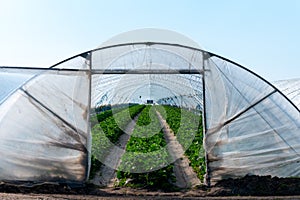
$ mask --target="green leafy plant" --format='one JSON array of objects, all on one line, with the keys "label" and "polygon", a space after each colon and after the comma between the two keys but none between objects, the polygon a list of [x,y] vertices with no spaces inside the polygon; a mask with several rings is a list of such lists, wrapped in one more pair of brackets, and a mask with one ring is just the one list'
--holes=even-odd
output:
[{"label": "green leafy plant", "polygon": [[[131,117],[134,117],[142,111],[146,107],[143,105],[135,105],[130,107],[127,109],[123,109],[113,115],[111,111],[104,111],[102,116],[101,121],[92,128],[92,153],[91,168],[91,172],[90,179],[94,176],[96,171],[100,169],[101,165],[102,165],[100,161],[105,159],[106,155],[108,155],[109,151],[118,140],[121,135],[125,134],[122,129],[132,120]],[[114,120],[117,119],[118,123]],[[128,114],[130,111],[131,115]]]},{"label": "green leafy plant", "polygon": [[203,134],[202,119],[201,115],[199,115],[191,111],[186,110],[175,107],[168,106],[164,106],[167,116],[167,122],[174,133],[177,137],[177,139],[186,151],[185,150],[185,155],[189,158],[190,164],[200,180],[203,180],[206,172],[206,168],[205,157],[203,146]]},{"label": "green leafy plant", "polygon": [[[175,177],[173,174],[173,164],[169,165],[169,154],[165,148],[166,144],[158,117],[157,116],[155,109],[151,109],[152,107],[148,105],[141,113],[137,121],[137,125],[133,132],[131,137],[127,144],[125,153],[122,158],[121,164],[117,173],[117,177],[119,180],[119,186],[141,187],[152,188],[158,188],[166,190],[174,188],[173,184]],[[136,170],[139,168],[148,172],[142,173],[130,173]]]}]

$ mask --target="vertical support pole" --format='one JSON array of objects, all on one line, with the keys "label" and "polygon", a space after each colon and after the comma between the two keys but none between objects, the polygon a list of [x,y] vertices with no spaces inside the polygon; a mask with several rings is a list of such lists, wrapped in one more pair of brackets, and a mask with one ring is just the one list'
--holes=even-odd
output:
[{"label": "vertical support pole", "polygon": [[205,81],[205,77],[206,73],[205,68],[205,62],[209,57],[208,53],[204,52],[202,52],[202,68],[203,72],[202,77],[202,82],[203,106],[202,116],[203,124],[203,135],[204,133],[203,141],[203,145],[205,149],[205,155],[206,171],[205,180],[208,187],[210,187],[211,183],[210,182],[210,171],[208,163],[208,151],[207,153],[205,146],[206,148],[205,142],[206,144],[207,129],[206,112],[206,98]]},{"label": "vertical support pole", "polygon": [[93,51],[89,52],[88,57],[86,58],[88,61],[88,66],[89,66],[87,74],[88,78],[88,94],[87,119],[88,126],[87,129],[87,155],[87,164],[86,177],[86,181],[88,181],[90,172],[91,164],[91,151],[92,141],[91,126],[90,122],[91,102],[91,97],[92,75],[91,70],[92,72],[92,52]]}]

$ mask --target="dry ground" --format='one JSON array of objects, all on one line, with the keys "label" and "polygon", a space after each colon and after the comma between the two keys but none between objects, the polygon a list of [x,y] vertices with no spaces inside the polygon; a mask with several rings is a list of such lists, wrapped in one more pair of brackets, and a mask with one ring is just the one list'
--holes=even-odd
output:
[{"label": "dry ground", "polygon": [[272,178],[268,176],[261,177],[257,176],[247,176],[243,178],[234,180],[230,179],[221,181],[214,186],[210,188],[204,186],[188,190],[184,190],[173,192],[167,191],[142,189],[122,188],[99,188],[92,185],[87,185],[80,188],[71,188],[65,185],[38,185],[31,188],[2,183],[0,185],[0,199],[76,199],[80,200],[87,199],[300,199],[300,178]]}]

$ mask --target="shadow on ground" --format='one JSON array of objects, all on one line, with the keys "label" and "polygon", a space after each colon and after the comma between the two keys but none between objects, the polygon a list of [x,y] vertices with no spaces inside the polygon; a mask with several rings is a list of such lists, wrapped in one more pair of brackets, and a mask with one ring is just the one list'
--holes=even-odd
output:
[{"label": "shadow on ground", "polygon": [[171,191],[163,191],[159,188],[154,189],[140,188],[100,188],[90,184],[79,187],[71,187],[65,184],[42,184],[29,187],[22,185],[17,185],[6,183],[0,183],[0,193],[32,194],[57,194],[102,196],[103,197],[128,195],[133,196],[153,196],[180,197],[194,197],[217,196],[285,196],[300,195],[300,178],[282,178],[267,176],[246,176],[243,178],[222,180],[212,187],[200,186],[189,190]]}]

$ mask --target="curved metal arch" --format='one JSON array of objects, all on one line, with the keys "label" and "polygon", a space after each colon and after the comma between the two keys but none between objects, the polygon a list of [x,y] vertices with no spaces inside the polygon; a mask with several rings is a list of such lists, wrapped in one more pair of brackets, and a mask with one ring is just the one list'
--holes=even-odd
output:
[{"label": "curved metal arch", "polygon": [[[121,89],[121,92],[123,88],[132,87],[130,86],[135,85],[138,83],[134,82],[130,82],[130,84],[122,85],[123,86],[118,89]],[[176,87],[176,88],[175,92],[176,91],[184,92],[185,90],[180,88],[183,88],[181,87]],[[146,86],[145,85],[145,84],[142,86],[136,88],[139,88]],[[166,87],[165,87],[163,88],[170,89]],[[124,90],[123,90],[124,92],[126,91]],[[154,84],[156,83],[151,83]],[[158,85],[157,82],[156,84]],[[175,83],[178,84],[180,83]],[[165,82],[167,82],[166,80]]]},{"label": "curved metal arch", "polygon": [[252,74],[266,83],[276,90],[278,92],[289,102],[295,107],[298,112],[300,112],[299,108],[285,95],[271,83],[256,73],[249,69],[231,60],[219,55],[215,54],[211,52],[207,51],[197,48],[179,44],[173,43],[153,42],[137,42],[133,43],[126,43],[101,47],[97,48],[81,53],[57,63],[48,68],[51,69],[63,63],[79,56],[86,57],[87,54],[93,53],[93,52],[111,48],[124,46],[139,45],[149,45],[147,46],[156,45],[162,45],[178,47],[184,48],[201,52],[210,56],[214,56],[233,64],[243,69]]},{"label": "curved metal arch", "polygon": [[276,87],[271,83],[256,73],[245,67],[233,61],[226,58],[213,53],[207,52],[205,52],[211,55],[212,56],[214,56],[230,63],[237,66],[238,67],[250,73],[266,83],[271,86],[274,90],[280,94],[290,103],[295,107],[298,112],[300,112],[299,108],[284,94]]},{"label": "curved metal arch", "polygon": [[[201,53],[206,54],[210,57],[214,56],[229,63],[233,64],[233,65],[242,69],[253,75],[260,80],[261,80],[269,86],[273,88],[275,93],[276,92],[286,100],[296,109],[296,111],[300,112],[298,107],[285,95],[278,89],[272,84],[257,74],[246,68],[230,60],[223,57],[203,50],[185,46],[183,45],[176,44],[160,43],[149,43],[145,42],[143,43],[131,43],[127,44],[113,45],[114,46],[100,48],[83,53],[82,53],[60,62],[54,65],[49,68],[38,68],[34,69],[28,68],[21,68],[24,69],[37,70],[41,70],[42,72],[50,70],[59,71],[81,71],[90,73],[94,73],[92,69],[85,70],[71,69],[63,69],[55,68],[55,67],[60,65],[58,64],[61,64],[79,56],[87,58],[87,55],[91,55],[94,51],[101,49],[110,48],[121,46],[137,44],[141,44],[148,45],[150,46],[155,44],[162,45],[167,45],[185,48],[191,49],[193,50],[203,52]],[[41,74],[38,74],[23,84],[17,89],[20,89],[25,85],[31,80],[37,77]],[[206,99],[202,100],[205,101],[205,100]],[[4,69],[6,68],[1,68]]]},{"label": "curved metal arch", "polygon": [[[78,54],[55,64],[48,68],[22,68],[22,69],[39,70],[46,71],[46,70],[67,71],[86,71],[86,72],[90,71],[93,73],[92,69],[88,70],[65,69],[55,69],[55,67],[61,64],[77,57],[82,57],[86,59],[94,52],[106,49],[117,47],[135,45],[144,45],[148,46],[155,45],[163,45],[184,48],[201,52],[204,54],[208,55],[210,57],[214,56],[232,64],[248,72],[264,82],[271,87],[282,96],[299,112],[300,112],[299,108],[284,94],[272,84],[268,81],[262,77],[255,73],[249,69],[231,60],[219,55],[200,49],[183,45],[170,43],[156,42],[138,42],[134,43],[127,43],[108,46],[98,48]],[[19,88],[15,89],[17,90],[21,88],[25,85],[32,79],[40,75],[38,74],[22,84]],[[2,67],[2,69],[13,69],[10,67]],[[21,68],[13,68],[15,69],[19,69]]]},{"label": "curved metal arch", "polygon": [[[144,45],[148,46],[155,45],[163,45],[184,48],[201,52],[209,57],[213,57],[214,56],[232,64],[248,72],[264,82],[271,87],[282,96],[299,112],[300,112],[299,108],[284,94],[272,84],[268,81],[262,77],[255,73],[249,69],[231,60],[219,55],[200,49],[183,45],[177,44],[168,43],[156,42],[155,43],[151,42],[139,42],[135,43],[127,43],[108,46],[94,49],[74,56],[64,60],[48,68],[48,69],[57,70],[63,71],[65,69],[55,69],[55,67],[63,63],[80,56],[86,58],[94,52],[106,49],[117,47],[135,45]],[[22,88],[29,80],[19,87]],[[43,68],[44,69],[36,69],[39,70],[48,70]],[[77,71],[81,71],[79,70],[74,70]],[[205,105],[205,102],[202,103]],[[93,72],[91,68],[90,70]],[[67,70],[65,71],[69,71],[71,70]]]},{"label": "curved metal arch", "polygon": [[[166,87],[162,84],[156,83],[152,83],[152,85],[158,86],[168,90],[170,89]],[[137,89],[137,90],[142,88],[147,85],[141,85],[135,89]],[[112,99],[113,98],[117,95],[112,95]],[[172,91],[170,92],[174,94]],[[122,96],[124,95],[119,95]],[[127,97],[126,99],[128,99]]]},{"label": "curved metal arch", "polygon": [[[131,82],[125,82],[128,84],[121,85],[119,89],[121,89],[121,90],[125,88],[132,87],[130,86],[135,85],[138,83],[133,81],[129,81]],[[178,85],[179,86],[174,88],[177,92],[178,90],[181,91],[187,91],[183,89],[181,89],[183,84],[175,81],[170,81],[174,84]],[[167,83],[171,82],[169,81],[171,80],[165,79],[163,80],[162,78],[160,82]],[[184,86],[189,86],[190,88],[190,85],[186,85]],[[194,90],[195,90],[195,88],[191,88]],[[139,83],[144,83],[142,82],[138,82]],[[125,93],[125,90],[124,91]]]},{"label": "curved metal arch", "polygon": [[[155,78],[150,80],[154,81],[152,80],[158,80],[167,84],[168,83],[170,82],[172,84],[168,84],[168,85],[175,84],[178,86],[173,88],[176,88],[174,89],[181,88],[183,84],[184,85],[188,87],[192,87],[196,94],[197,93],[201,93],[202,95],[202,87],[199,87],[201,88],[195,86],[196,80],[188,79],[190,78],[184,75],[182,76],[183,75],[178,76],[174,75],[174,79],[175,77],[176,81],[168,76],[161,76],[157,75],[159,76],[152,76]],[[132,84],[137,84],[137,82],[128,81],[124,81],[127,83],[125,84],[120,86],[120,87],[125,89],[132,86]],[[110,81],[110,82],[106,84],[114,85],[123,77],[119,76],[118,77],[114,77],[112,81],[108,79],[108,80],[105,81]],[[99,91],[99,88],[104,87],[106,88],[106,86],[102,86],[97,83],[97,81],[95,81],[96,86],[95,86]],[[101,94],[95,94],[93,97],[93,99],[95,99]],[[107,89],[103,91],[111,90],[107,88]],[[189,82],[189,84],[185,84],[188,82]],[[113,88],[113,86],[109,87],[112,88]],[[181,91],[183,91],[182,89]]]},{"label": "curved metal arch", "polygon": [[[121,46],[132,45],[141,45],[143,44],[151,46],[152,45],[162,45],[180,47],[197,51],[201,52],[205,54],[208,54],[210,57],[213,56],[217,57],[223,60],[233,64],[243,69],[252,74],[263,81],[269,85],[276,91],[282,95],[287,100],[300,112],[299,108],[284,94],[276,87],[271,83],[265,79],[261,76],[249,69],[231,60],[219,55],[215,54],[211,52],[196,48],[178,44],[167,43],[157,42],[158,43],[148,42],[142,43],[138,42],[140,43],[127,43],[121,44]],[[112,45],[114,46],[110,46],[96,49],[92,50],[92,52],[106,48],[110,48],[115,47],[120,45]]]},{"label": "curved metal arch", "polygon": [[[196,78],[194,81],[194,79],[190,79],[190,77],[185,76],[188,74],[184,74],[183,76],[176,76],[174,75],[175,78],[179,80],[186,80],[190,82],[190,85],[192,85],[194,90],[199,91],[199,92],[202,91],[202,87],[200,88],[197,87],[193,84],[201,82],[202,85],[202,81],[200,77],[196,77],[195,75]],[[120,80],[123,77],[114,76],[116,77],[111,77],[106,79],[108,80],[100,80],[103,81],[108,81],[112,83],[113,83]],[[170,81],[177,84],[179,82],[177,81],[173,81],[173,79],[168,79],[167,77],[169,76],[163,77],[165,76],[159,78],[168,81]],[[99,80],[95,80],[94,82],[93,80],[93,85],[97,85],[94,87],[102,87],[100,86],[99,85]],[[193,74],[190,74],[191,78],[194,76]],[[156,77],[155,75],[154,77]],[[199,80],[196,80],[197,79]]]},{"label": "curved metal arch", "polygon": [[[198,82],[196,80],[192,80],[187,77],[183,76],[174,76],[174,78],[175,78],[180,81],[181,80],[188,81],[191,83],[189,84],[185,84],[185,86],[190,86],[190,85],[194,86],[192,85]],[[174,81],[173,79],[170,79],[166,77],[158,77],[160,78],[150,79],[153,80],[161,78],[160,79],[160,80],[169,81],[173,83],[178,84],[178,81]],[[119,81],[120,80],[116,80],[118,78],[116,78],[113,80],[106,80],[109,81],[112,83]],[[202,91],[201,88],[193,87],[194,90],[198,91]],[[100,87],[102,86],[98,86],[97,84],[97,88]],[[154,77],[156,77],[155,75]],[[199,81],[201,81],[200,79]]]},{"label": "curved metal arch", "polygon": [[[233,64],[243,69],[252,74],[266,83],[276,90],[278,92],[288,101],[295,107],[298,112],[300,112],[299,108],[285,95],[276,87],[271,83],[256,73],[249,69],[239,64],[238,63],[224,57],[213,53],[208,51],[203,50],[198,48],[188,46],[174,43],[153,42],[136,42],[132,43],[126,43],[120,44],[101,47],[86,51],[82,53],[73,56],[59,62],[53,65],[48,68],[42,68],[22,67],[16,67],[18,68],[12,67],[1,67],[0,69],[12,69],[12,68],[17,69],[21,69],[42,70],[46,70],[53,69],[57,66],[63,63],[73,59],[80,56],[85,58],[90,54],[96,51],[98,51],[111,48],[124,46],[139,45],[149,45],[147,46],[156,45],[162,45],[178,47],[184,48],[201,52],[210,56],[214,56]],[[26,82],[17,89],[19,89],[20,88],[28,82]],[[77,71],[87,71],[85,70],[74,70]],[[69,71],[75,71],[73,70],[66,70]],[[62,69],[58,69],[62,71],[64,70]]]},{"label": "curved metal arch", "polygon": [[17,70],[26,70],[34,72],[37,72],[37,74],[33,74],[33,76],[29,78],[12,91],[8,96],[7,95],[1,103],[0,101],[0,105],[7,99],[11,96],[17,91],[23,87],[31,81],[41,75],[47,72],[51,71],[59,73],[78,72],[89,72],[89,70],[77,69],[67,69],[53,68],[56,66],[63,63],[71,60],[78,57],[82,57],[87,55],[91,55],[88,53],[91,51],[87,51],[87,52],[82,53],[71,57],[60,62],[47,68],[37,67],[8,67],[2,66],[1,65],[0,70],[8,70],[14,72]]}]

